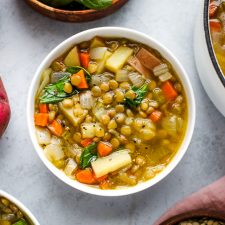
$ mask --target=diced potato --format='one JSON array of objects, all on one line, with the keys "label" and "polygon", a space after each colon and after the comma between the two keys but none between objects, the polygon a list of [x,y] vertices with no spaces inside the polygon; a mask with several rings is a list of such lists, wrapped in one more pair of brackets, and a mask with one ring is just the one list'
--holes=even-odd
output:
[{"label": "diced potato", "polygon": [[60,102],[59,105],[59,107],[61,111],[67,119],[71,122],[74,127],[78,126],[79,124],[83,122],[88,113],[88,110],[83,110],[83,111],[82,115],[76,116],[75,117],[73,108],[67,108],[63,106],[62,102]]},{"label": "diced potato", "polygon": [[105,47],[105,43],[104,42],[101,38],[97,37],[95,37],[92,41],[90,47],[91,48],[101,47]]},{"label": "diced potato", "polygon": [[111,52],[107,51],[106,50],[104,57],[100,62],[97,69],[97,74],[100,74],[104,71],[106,62],[108,59],[112,54]]},{"label": "diced potato", "polygon": [[96,131],[100,129],[101,130],[103,129],[99,123],[85,123],[81,124],[81,129],[82,137],[85,138],[94,138],[96,135]]},{"label": "diced potato", "polygon": [[133,54],[133,49],[132,49],[128,47],[121,46],[116,50],[106,62],[106,68],[110,70],[111,71],[116,73],[118,70],[122,68],[127,61],[129,57]]},{"label": "diced potato", "polygon": [[36,134],[38,142],[41,145],[47,145],[51,143],[51,135],[50,131],[46,128],[36,127]]},{"label": "diced potato", "polygon": [[69,161],[68,162],[64,170],[65,174],[68,176],[74,175],[73,174],[74,172],[77,168],[78,167],[76,162],[71,158],[67,160]]},{"label": "diced potato", "polygon": [[124,167],[128,165],[132,162],[131,157],[128,152],[127,150],[121,150],[116,152],[115,152],[106,157],[98,158],[96,161],[92,162],[92,167],[97,178],[108,174]]},{"label": "diced potato", "polygon": [[80,62],[78,48],[76,45],[68,54],[64,60],[64,64],[69,67],[70,66],[80,66]]},{"label": "diced potato", "polygon": [[49,161],[53,162],[58,161],[64,158],[64,153],[61,146],[62,145],[51,144],[47,145],[44,149],[44,152]]},{"label": "diced potato", "polygon": [[128,61],[128,62],[136,71],[145,76],[145,78],[150,78],[151,74],[150,70],[149,70],[145,67],[144,67],[136,56],[132,56],[134,57],[130,57]]},{"label": "diced potato", "polygon": [[92,48],[90,51],[90,58],[94,60],[101,60],[103,59],[105,54],[107,50],[107,48],[105,47],[98,47],[96,48]]},{"label": "diced potato", "polygon": [[138,55],[136,55],[139,60],[140,61],[142,65],[151,70],[152,70],[157,66],[161,64],[161,60],[157,58],[157,57],[147,50],[143,48],[141,48],[137,54]]}]

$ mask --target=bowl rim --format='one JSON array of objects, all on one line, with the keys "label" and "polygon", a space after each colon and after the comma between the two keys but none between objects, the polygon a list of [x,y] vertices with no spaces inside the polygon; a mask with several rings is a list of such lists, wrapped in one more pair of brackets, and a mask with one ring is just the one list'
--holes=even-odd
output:
[{"label": "bowl rim", "polygon": [[62,9],[51,6],[48,5],[38,0],[25,0],[31,2],[39,7],[43,8],[49,11],[53,11],[53,9],[55,13],[65,13],[73,15],[75,14],[78,15],[83,15],[85,11],[86,14],[91,14],[101,11],[103,11],[119,3],[121,1],[119,0],[114,0],[113,4],[107,8],[100,10],[91,9],[77,10],[70,10]]},{"label": "bowl rim", "polygon": [[[131,29],[119,27],[101,27],[87,30],[74,35],[57,45],[43,60],[36,71],[29,89],[27,101],[27,121],[29,133],[35,150],[45,165],[55,176],[68,185],[74,188],[87,193],[100,196],[121,196],[133,194],[144,190],[154,185],[166,177],[177,165],[181,160],[186,152],[191,141],[194,130],[196,114],[194,93],[188,76],[184,69],[180,63],[169,50],[162,45],[157,41],[145,34]],[[111,190],[103,190],[79,183],[79,182],[68,177],[61,171],[56,168],[52,163],[47,160],[43,153],[43,149],[38,145],[36,137],[33,119],[34,107],[34,99],[36,90],[39,82],[40,76],[44,69],[48,67],[53,60],[75,44],[81,41],[89,40],[96,36],[113,37],[123,37],[132,40],[138,41],[158,50],[173,66],[178,74],[184,86],[188,104],[188,120],[185,137],[181,146],[172,160],[161,173],[160,173],[154,178],[145,182],[140,183],[135,186],[123,189]],[[86,37],[90,36],[90,38]]]},{"label": "bowl rim", "polygon": [[210,28],[209,21],[210,21],[209,14],[209,8],[210,0],[204,0],[204,6],[203,19],[203,23],[205,35],[205,39],[206,41],[207,47],[209,54],[211,60],[214,68],[217,74],[217,75],[222,83],[225,88],[225,76],[222,71],[220,67],[217,59],[215,53],[214,49],[212,45],[212,40],[210,32]]},{"label": "bowl rim", "polygon": [[27,207],[22,203],[10,194],[2,190],[0,190],[0,197],[4,197],[17,206],[18,206],[19,209],[22,209],[20,210],[26,214],[26,215],[31,221],[34,225],[40,225],[36,218],[35,217]]}]

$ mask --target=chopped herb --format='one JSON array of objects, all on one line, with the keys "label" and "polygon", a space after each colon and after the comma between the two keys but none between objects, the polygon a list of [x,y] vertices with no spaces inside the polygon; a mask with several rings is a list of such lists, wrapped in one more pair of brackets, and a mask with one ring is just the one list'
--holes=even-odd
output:
[{"label": "chopped herb", "polygon": [[97,158],[97,144],[95,143],[93,143],[91,144],[85,148],[84,149],[81,155],[80,162],[80,168],[83,169],[84,169],[90,166],[91,164],[91,162],[95,161]]},{"label": "chopped herb", "polygon": [[134,86],[133,85],[132,89],[136,94],[136,98],[132,100],[128,98],[125,99],[125,103],[128,107],[132,108],[136,107],[140,104],[141,104],[142,101],[146,95],[148,91],[148,87],[147,84],[144,84],[143,86],[139,88]]}]

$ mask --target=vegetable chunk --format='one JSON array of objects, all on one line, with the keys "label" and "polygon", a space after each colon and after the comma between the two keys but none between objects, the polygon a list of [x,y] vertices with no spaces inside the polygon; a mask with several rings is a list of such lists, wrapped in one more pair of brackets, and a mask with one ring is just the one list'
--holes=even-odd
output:
[{"label": "vegetable chunk", "polygon": [[124,167],[128,165],[132,162],[131,158],[127,150],[121,150],[116,152],[115,152],[108,156],[101,158],[99,158],[95,161],[91,163],[92,167],[97,178],[106,175],[111,172],[113,172]]},{"label": "vegetable chunk", "polygon": [[134,50],[128,47],[127,47],[122,46],[118,48],[106,62],[106,68],[113,72],[117,72],[118,70],[122,68],[128,59],[132,54]]},{"label": "vegetable chunk", "polygon": [[161,61],[161,60],[157,58],[157,57],[147,50],[143,48],[141,48],[137,54],[137,58],[140,60],[141,64],[145,66],[147,68],[151,70],[153,70],[156,66],[160,65]]},{"label": "vegetable chunk", "polygon": [[64,62],[65,65],[69,67],[72,66],[80,66],[80,60],[79,55],[78,48],[76,45],[68,54],[65,59]]}]

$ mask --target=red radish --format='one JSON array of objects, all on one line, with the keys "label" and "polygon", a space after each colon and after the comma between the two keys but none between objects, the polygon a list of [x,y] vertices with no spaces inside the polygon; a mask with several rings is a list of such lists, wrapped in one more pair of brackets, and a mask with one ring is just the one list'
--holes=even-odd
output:
[{"label": "red radish", "polygon": [[1,138],[8,125],[10,118],[11,112],[9,103],[8,99],[7,94],[2,81],[0,76],[0,138]]}]

